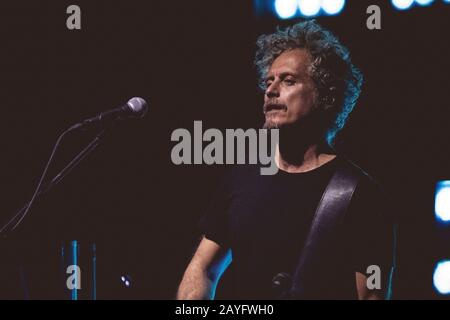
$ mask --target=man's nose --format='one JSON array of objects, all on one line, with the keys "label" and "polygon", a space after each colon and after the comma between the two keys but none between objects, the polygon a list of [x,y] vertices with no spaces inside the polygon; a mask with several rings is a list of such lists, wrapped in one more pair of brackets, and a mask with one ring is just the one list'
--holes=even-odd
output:
[{"label": "man's nose", "polygon": [[268,86],[265,92],[267,98],[274,98],[279,97],[279,90],[278,85],[275,80]]}]

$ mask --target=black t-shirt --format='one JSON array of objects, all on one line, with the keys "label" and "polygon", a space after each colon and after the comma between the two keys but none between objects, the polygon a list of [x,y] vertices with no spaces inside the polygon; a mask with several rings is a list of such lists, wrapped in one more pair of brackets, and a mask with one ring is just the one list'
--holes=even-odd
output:
[{"label": "black t-shirt", "polygon": [[[232,251],[232,260],[234,275],[235,299],[272,299],[276,297],[272,288],[272,278],[282,272],[293,275],[312,222],[313,216],[325,189],[341,159],[337,157],[331,161],[314,170],[303,173],[290,173],[280,170],[274,175],[261,175],[259,166],[245,165],[233,167],[225,176],[204,216],[199,223],[200,228],[205,237]],[[323,298],[356,298],[355,275],[356,271],[366,274],[367,267],[374,264],[380,266],[384,287],[389,274],[392,255],[392,227],[386,214],[384,196],[375,182],[363,173],[345,217],[340,237],[341,241],[336,247],[335,265],[330,266],[330,272],[340,279],[333,290],[323,288]],[[321,298],[320,287],[317,298]]]}]

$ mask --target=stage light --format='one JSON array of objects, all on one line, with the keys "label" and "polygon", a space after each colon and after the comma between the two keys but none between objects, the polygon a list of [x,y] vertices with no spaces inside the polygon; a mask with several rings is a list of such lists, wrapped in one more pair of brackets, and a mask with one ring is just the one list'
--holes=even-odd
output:
[{"label": "stage light", "polygon": [[335,15],[341,12],[343,9],[345,5],[345,0],[322,0],[322,8],[326,14],[327,13],[329,15]]},{"label": "stage light", "polygon": [[415,0],[392,0],[392,3],[396,8],[400,10],[404,10],[410,8],[414,1]]},{"label": "stage light", "polygon": [[300,13],[304,16],[314,16],[318,14],[321,8],[321,0],[298,0],[298,6],[300,10]]},{"label": "stage light", "polygon": [[444,0],[444,3],[449,3],[450,5],[450,0]]},{"label": "stage light", "polygon": [[450,222],[450,180],[445,180],[447,181],[442,181],[438,182],[436,186],[435,203],[435,214],[437,219],[443,222]]},{"label": "stage light", "polygon": [[430,4],[435,0],[415,0],[416,3],[422,6],[425,6]]},{"label": "stage light", "polygon": [[433,283],[435,288],[439,293],[444,295],[449,294],[450,294],[450,260],[443,260],[438,263],[435,268],[433,276]]},{"label": "stage light", "polygon": [[297,10],[297,0],[275,0],[275,10],[278,16],[283,19],[288,19],[292,17],[296,14]]}]

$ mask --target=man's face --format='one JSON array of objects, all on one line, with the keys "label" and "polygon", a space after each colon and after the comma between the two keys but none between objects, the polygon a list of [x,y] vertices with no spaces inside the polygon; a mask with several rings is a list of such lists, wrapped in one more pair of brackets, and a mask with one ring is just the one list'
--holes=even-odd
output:
[{"label": "man's face", "polygon": [[268,72],[266,79],[266,88],[264,99],[265,128],[281,128],[284,126],[299,123],[312,111],[316,102],[317,95],[314,83],[307,72],[311,62],[310,56],[305,49],[295,49],[284,52],[274,60]]}]

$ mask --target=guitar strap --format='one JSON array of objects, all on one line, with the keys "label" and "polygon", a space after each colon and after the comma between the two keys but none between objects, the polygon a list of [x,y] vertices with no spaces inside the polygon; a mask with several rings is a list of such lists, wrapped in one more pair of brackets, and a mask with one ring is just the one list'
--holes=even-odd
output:
[{"label": "guitar strap", "polygon": [[[294,299],[299,299],[313,297],[313,292],[319,287],[323,288],[332,285],[326,275],[330,274],[330,268],[333,264],[329,261],[338,248],[336,245],[338,242],[337,237],[338,231],[359,181],[363,171],[345,159],[341,159],[337,168],[323,194],[315,213],[309,233],[307,237],[292,280],[292,286],[289,294],[289,298]],[[320,283],[320,281],[329,281],[326,283]]]}]

